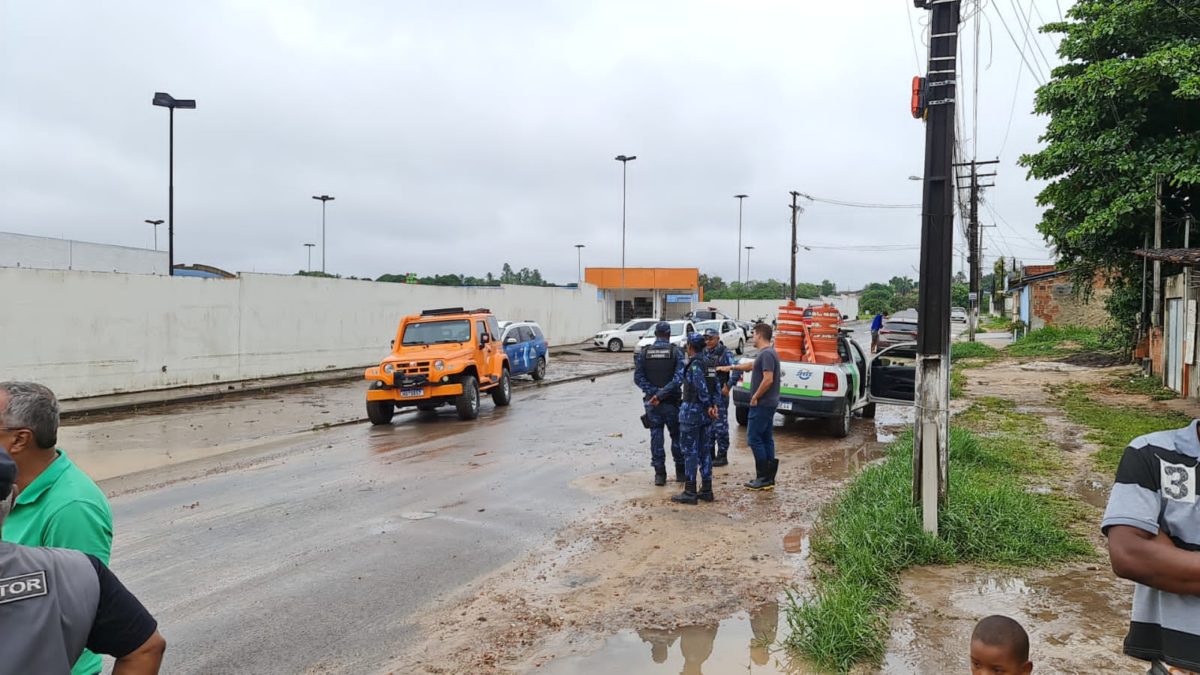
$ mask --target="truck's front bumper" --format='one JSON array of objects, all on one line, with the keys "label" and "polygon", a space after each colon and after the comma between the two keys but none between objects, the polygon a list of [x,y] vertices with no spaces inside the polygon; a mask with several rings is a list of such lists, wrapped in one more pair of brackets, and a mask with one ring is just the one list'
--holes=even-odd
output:
[{"label": "truck's front bumper", "polygon": [[[816,397],[805,397],[781,395],[780,404],[776,412],[788,416],[808,418],[831,418],[840,417],[846,404],[845,399],[824,396]],[[735,388],[732,392],[732,398],[734,405],[748,408],[751,396],[750,391],[740,388]]]},{"label": "truck's front bumper", "polygon": [[447,400],[460,396],[463,392],[462,384],[456,382],[436,383],[427,381],[406,383],[397,380],[390,374],[383,373],[377,367],[366,370],[365,377],[370,383],[367,393],[367,401],[378,401],[389,400],[394,402],[399,406],[414,405],[435,400]]}]

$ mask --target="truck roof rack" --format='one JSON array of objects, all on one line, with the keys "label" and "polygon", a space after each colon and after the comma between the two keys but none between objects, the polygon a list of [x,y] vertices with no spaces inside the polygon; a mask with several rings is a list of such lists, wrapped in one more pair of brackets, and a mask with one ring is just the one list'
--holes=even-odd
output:
[{"label": "truck roof rack", "polygon": [[422,310],[421,315],[424,316],[436,316],[441,315],[462,314],[467,312],[461,307],[453,307],[449,308],[443,308]]},{"label": "truck roof rack", "polygon": [[485,308],[477,308],[472,310],[467,313],[486,313],[490,314],[492,310]]}]

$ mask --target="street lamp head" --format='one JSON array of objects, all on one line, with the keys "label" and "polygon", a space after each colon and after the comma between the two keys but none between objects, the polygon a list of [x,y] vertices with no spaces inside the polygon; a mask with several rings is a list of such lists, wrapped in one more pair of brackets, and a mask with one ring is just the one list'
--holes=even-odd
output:
[{"label": "street lamp head", "polygon": [[303,245],[306,247],[315,247],[316,244],[314,243],[304,243]]},{"label": "street lamp head", "polygon": [[746,198],[750,195],[744,194],[736,194],[738,195],[734,195],[734,197],[740,200]]},{"label": "street lamp head", "polygon": [[170,108],[191,109],[196,109],[196,101],[188,99],[176,99],[172,96],[164,92],[156,92],[152,102],[154,106]]},{"label": "street lamp head", "polygon": [[331,196],[325,195],[317,196],[313,195],[312,199],[321,201],[325,202],[334,200],[335,198]]},{"label": "street lamp head", "polygon": [[587,245],[583,244],[575,244],[574,246],[578,249],[584,248]]},{"label": "street lamp head", "polygon": [[914,181],[922,181],[923,179],[922,177],[914,175],[910,175],[907,180]]},{"label": "street lamp head", "polygon": [[633,155],[625,156],[627,155],[619,155],[614,158],[617,161],[626,162],[638,159]]},{"label": "street lamp head", "polygon": [[756,247],[748,245],[744,247],[747,250],[752,250]]},{"label": "street lamp head", "polygon": [[143,222],[149,224],[156,225],[154,226],[160,225],[166,221],[159,219],[155,220],[147,219]]}]

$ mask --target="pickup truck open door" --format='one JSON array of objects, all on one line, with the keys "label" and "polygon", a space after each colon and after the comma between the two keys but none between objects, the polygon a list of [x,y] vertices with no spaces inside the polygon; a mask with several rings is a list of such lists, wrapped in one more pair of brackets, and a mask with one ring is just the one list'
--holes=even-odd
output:
[{"label": "pickup truck open door", "polygon": [[873,403],[907,406],[913,406],[915,401],[916,353],[916,344],[911,342],[892,346],[876,354],[870,363],[869,388],[869,400]]}]

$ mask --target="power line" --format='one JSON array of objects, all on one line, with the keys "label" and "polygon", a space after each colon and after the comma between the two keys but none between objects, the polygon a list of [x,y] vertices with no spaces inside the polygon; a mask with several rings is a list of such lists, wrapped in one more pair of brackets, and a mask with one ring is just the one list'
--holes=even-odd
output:
[{"label": "power line", "polygon": [[[1052,73],[1053,67],[1045,55],[1040,42],[1037,38],[1038,33],[1033,27],[1032,21],[1027,18],[1023,18],[1016,3],[1016,0],[1009,0],[1010,4],[1013,8],[1017,16],[1019,27],[1024,21],[1024,30],[1026,34],[1030,36],[1031,41],[1045,64],[1048,73],[1047,80]],[[1032,10],[1036,9],[1036,0],[1030,0],[1030,16],[1032,16]]]},{"label": "power line", "polygon": [[[996,156],[1002,155],[1005,148],[1006,148],[1015,114],[1015,110],[1018,94],[1020,90],[1020,83],[1024,70],[1018,67],[1018,73],[1010,107],[1010,112],[1002,145],[1000,150]],[[1022,52],[1027,49],[1029,36],[1026,32],[1024,44],[1020,48]]]},{"label": "power line", "polygon": [[1065,22],[1065,20],[1061,5],[1060,0],[1055,0],[1056,5],[1060,18],[1060,22]]},{"label": "power line", "polygon": [[912,23],[912,15],[913,7],[911,3],[905,2],[907,23],[912,44],[914,56],[917,67],[916,71],[918,74],[922,73],[922,66],[917,45],[916,35]]},{"label": "power line", "polygon": [[799,193],[799,195],[811,201],[840,206],[858,208],[883,209],[917,209],[921,208],[921,204],[893,204],[871,203],[855,202],[840,200],[815,197],[804,193]]},{"label": "power line", "polygon": [[1040,68],[1035,68],[1026,57],[1025,50],[1019,45],[1002,12],[997,7],[995,10],[997,15],[1000,19],[1001,23],[1013,44],[1017,48],[1023,63],[1029,70],[1039,85],[1044,85],[1045,79],[1041,73]]}]

